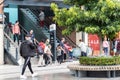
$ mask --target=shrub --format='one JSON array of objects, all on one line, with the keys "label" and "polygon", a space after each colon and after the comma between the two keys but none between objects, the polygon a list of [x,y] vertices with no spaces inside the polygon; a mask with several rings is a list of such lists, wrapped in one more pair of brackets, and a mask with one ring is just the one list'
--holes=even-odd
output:
[{"label": "shrub", "polygon": [[113,57],[80,57],[79,62],[81,65],[116,65],[120,64],[120,56],[115,56]]}]

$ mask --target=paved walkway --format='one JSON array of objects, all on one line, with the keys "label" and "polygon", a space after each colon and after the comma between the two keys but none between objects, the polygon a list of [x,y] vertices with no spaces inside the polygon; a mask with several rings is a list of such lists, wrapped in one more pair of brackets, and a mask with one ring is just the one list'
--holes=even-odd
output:
[{"label": "paved walkway", "polygon": [[[78,63],[78,61],[73,61],[75,62],[67,62],[60,64],[55,64],[44,67],[37,67],[37,65],[34,65],[32,66],[35,73],[36,71],[38,74],[38,76],[33,78],[32,78],[29,70],[27,69],[25,73],[25,76],[26,74],[28,78],[25,80],[120,80],[120,77],[112,78],[92,78],[88,77],[90,78],[83,77],[79,78],[74,76],[69,70],[67,67],[67,65],[72,64]],[[20,73],[21,69],[20,66],[8,65],[0,65],[0,80],[22,80],[24,79],[20,79]]]},{"label": "paved walkway", "polygon": [[[35,64],[33,65],[32,66],[34,72],[38,73],[38,75],[54,74],[59,73],[64,73],[68,72],[69,74],[69,69],[67,67],[68,64],[78,63],[78,61],[73,61],[75,62],[67,62],[60,64],[55,64],[49,65],[45,67],[39,67],[36,65]],[[9,79],[12,78],[19,78],[20,77],[21,69],[22,66],[8,65],[0,65],[0,80],[8,79],[9,77]],[[30,76],[31,76],[30,71],[29,72],[28,68],[26,68],[25,75]]]}]

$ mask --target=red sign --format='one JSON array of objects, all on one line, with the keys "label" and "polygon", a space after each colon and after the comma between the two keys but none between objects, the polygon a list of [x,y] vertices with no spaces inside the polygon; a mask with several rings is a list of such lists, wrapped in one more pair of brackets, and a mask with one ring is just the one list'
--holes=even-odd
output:
[{"label": "red sign", "polygon": [[95,51],[96,49],[97,51],[100,50],[100,39],[99,38],[96,34],[92,35],[94,34],[89,34],[88,37],[88,42],[89,46]]}]

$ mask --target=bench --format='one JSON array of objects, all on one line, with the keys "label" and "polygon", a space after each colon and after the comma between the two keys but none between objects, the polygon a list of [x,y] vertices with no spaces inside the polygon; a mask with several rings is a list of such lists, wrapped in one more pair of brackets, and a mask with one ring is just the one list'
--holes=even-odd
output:
[{"label": "bench", "polygon": [[[94,71],[99,72],[104,72],[102,71],[107,72],[107,76],[108,78],[112,77],[116,77],[116,71],[119,71],[120,69],[120,65],[116,65],[102,66],[94,66],[88,65],[90,66],[85,65],[81,65],[78,63],[76,64],[71,64],[67,66],[68,70],[69,68],[71,72],[72,71],[73,74],[74,72],[75,76],[80,77],[87,76],[88,74],[87,73],[88,71],[91,72],[96,72]],[[91,74],[92,73],[90,73],[90,74]]]}]

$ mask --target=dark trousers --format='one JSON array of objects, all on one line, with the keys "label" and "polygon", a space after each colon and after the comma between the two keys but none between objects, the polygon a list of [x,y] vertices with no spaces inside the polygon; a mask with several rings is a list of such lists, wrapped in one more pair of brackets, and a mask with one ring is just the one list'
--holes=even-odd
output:
[{"label": "dark trousers", "polygon": [[15,42],[17,38],[17,42],[19,45],[19,34],[16,34],[15,32],[14,37],[14,42]]},{"label": "dark trousers", "polygon": [[33,71],[31,66],[31,62],[30,61],[31,57],[24,57],[25,61],[23,66],[21,75],[24,75],[24,73],[26,69],[27,65],[29,69],[32,74],[33,74]]},{"label": "dark trousers", "polygon": [[61,62],[65,61],[64,60],[64,53],[65,52],[61,51]]},{"label": "dark trousers", "polygon": [[63,60],[62,55],[59,56],[57,56],[57,60],[59,64],[60,63],[61,65],[62,61],[62,58]]},{"label": "dark trousers", "polygon": [[81,56],[87,56],[87,53],[82,51],[81,52]]},{"label": "dark trousers", "polygon": [[68,59],[67,58],[67,53],[64,53],[64,60]]},{"label": "dark trousers", "polygon": [[46,53],[45,55],[44,53],[43,58],[45,60],[45,64],[48,65],[49,63],[49,58]]}]

